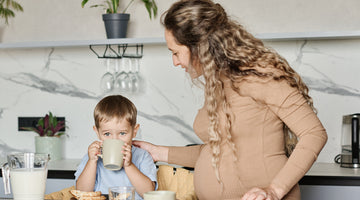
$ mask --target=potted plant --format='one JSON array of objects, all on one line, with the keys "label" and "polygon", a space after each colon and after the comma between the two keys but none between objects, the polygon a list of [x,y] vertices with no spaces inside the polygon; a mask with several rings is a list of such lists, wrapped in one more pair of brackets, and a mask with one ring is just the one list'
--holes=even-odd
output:
[{"label": "potted plant", "polygon": [[[105,26],[107,37],[108,38],[125,38],[127,30],[128,22],[130,18],[130,14],[126,13],[126,12],[130,5],[134,3],[135,0],[130,0],[130,1],[122,10],[119,5],[120,1],[121,0],[107,0],[102,4],[96,4],[89,7],[104,7],[106,14],[102,15]],[[150,20],[151,18],[157,16],[157,6],[155,2],[155,0],[141,0],[144,4],[145,7],[148,12]],[[84,7],[86,3],[87,4],[89,0],[82,0],[82,4],[81,2],[82,7]]]},{"label": "potted plant", "polygon": [[14,0],[0,0],[0,18],[2,18],[4,19],[4,23],[3,21],[0,21],[0,42],[2,41],[2,37],[5,26],[9,24],[9,18],[14,17],[15,17],[15,12],[13,11],[23,11],[23,9],[21,5],[17,2]]},{"label": "potted plant", "polygon": [[60,136],[66,134],[62,131],[65,127],[65,120],[58,120],[56,116],[55,116],[50,112],[43,117],[39,119],[35,127],[21,127],[21,129],[35,132],[39,135],[35,137],[35,145],[36,153],[46,153],[50,154],[51,160],[60,160],[62,157],[62,145]]},{"label": "potted plant", "polygon": [[0,17],[4,18],[5,20],[5,24],[6,24],[10,23],[8,22],[9,18],[14,17],[15,17],[15,15],[14,11],[23,11],[23,9],[22,7],[17,1],[13,0],[0,0]]}]

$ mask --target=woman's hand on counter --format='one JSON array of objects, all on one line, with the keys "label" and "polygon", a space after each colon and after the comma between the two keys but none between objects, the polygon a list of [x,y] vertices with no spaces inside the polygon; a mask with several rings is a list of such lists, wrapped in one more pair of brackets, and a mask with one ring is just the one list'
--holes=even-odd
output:
[{"label": "woman's hand on counter", "polygon": [[277,193],[276,194],[276,189],[270,186],[270,187],[262,189],[260,188],[255,187],[250,190],[243,196],[241,200],[279,200],[281,199]]}]

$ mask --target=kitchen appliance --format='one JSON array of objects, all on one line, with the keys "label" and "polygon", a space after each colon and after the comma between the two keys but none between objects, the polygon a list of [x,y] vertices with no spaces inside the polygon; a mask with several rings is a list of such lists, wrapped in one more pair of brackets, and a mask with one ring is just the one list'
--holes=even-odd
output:
[{"label": "kitchen appliance", "polygon": [[342,142],[340,158],[340,166],[342,167],[353,168],[360,168],[359,142],[360,137],[359,136],[359,125],[360,113],[354,113],[356,114],[352,114],[343,116],[342,125]]}]

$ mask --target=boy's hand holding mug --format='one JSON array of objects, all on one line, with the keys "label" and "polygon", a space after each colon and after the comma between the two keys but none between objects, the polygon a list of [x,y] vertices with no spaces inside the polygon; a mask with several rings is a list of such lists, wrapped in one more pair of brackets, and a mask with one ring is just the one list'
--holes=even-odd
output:
[{"label": "boy's hand holding mug", "polygon": [[89,161],[90,160],[97,161],[98,159],[98,154],[101,154],[101,151],[102,141],[94,141],[93,143],[89,145],[88,150]]}]

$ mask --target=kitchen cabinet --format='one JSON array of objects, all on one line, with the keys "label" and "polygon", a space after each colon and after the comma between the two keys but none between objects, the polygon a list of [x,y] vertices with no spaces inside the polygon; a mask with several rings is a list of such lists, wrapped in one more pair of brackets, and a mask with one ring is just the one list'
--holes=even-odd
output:
[{"label": "kitchen cabinet", "polygon": [[304,200],[355,200],[359,200],[360,194],[360,186],[335,186],[325,185],[327,186],[321,185],[300,185],[301,195],[301,199]]},{"label": "kitchen cabinet", "polygon": [[302,200],[337,200],[341,199],[352,200],[358,200],[360,195],[360,173],[359,169],[349,168],[342,168],[339,164],[333,163],[315,163],[305,176],[300,180],[299,184],[300,184]]}]

